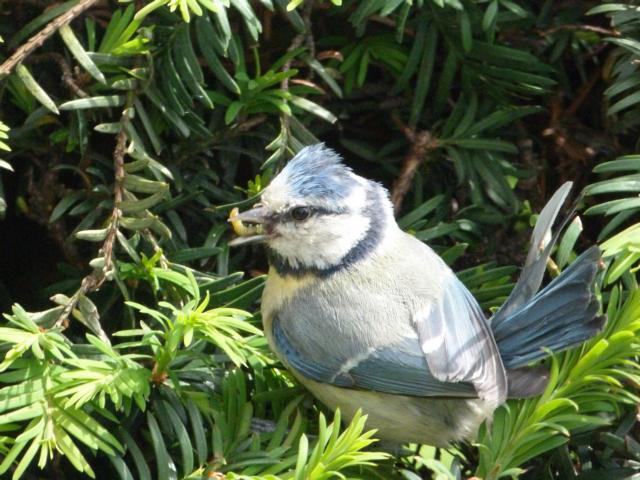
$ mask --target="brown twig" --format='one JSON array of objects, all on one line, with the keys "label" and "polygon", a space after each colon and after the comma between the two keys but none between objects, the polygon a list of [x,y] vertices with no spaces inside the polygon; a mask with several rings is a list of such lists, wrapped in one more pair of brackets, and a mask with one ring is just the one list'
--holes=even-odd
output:
[{"label": "brown twig", "polygon": [[62,72],[62,80],[76,96],[83,98],[87,98],[89,95],[77,84],[70,66],[65,59],[63,55],[57,52],[47,52],[47,53],[36,55],[32,55],[29,59],[35,63],[38,63],[44,61],[52,61],[57,64]]},{"label": "brown twig", "polygon": [[602,73],[602,69],[598,68],[593,72],[588,80],[581,85],[571,103],[566,109],[563,105],[559,94],[550,101],[550,117],[549,126],[541,132],[543,137],[549,137],[553,140],[556,149],[563,156],[581,164],[586,165],[590,159],[597,155],[597,148],[592,144],[591,140],[581,141],[578,135],[581,126],[574,121],[578,112],[588,100]]},{"label": "brown twig", "polygon": [[55,324],[67,326],[69,316],[82,297],[99,289],[110,275],[114,265],[113,260],[113,250],[121,216],[120,204],[123,198],[123,184],[125,176],[124,163],[124,158],[126,151],[126,143],[127,137],[125,127],[130,118],[124,113],[120,120],[120,130],[116,138],[116,144],[113,155],[114,169],[114,204],[108,229],[100,251],[104,259],[104,266],[100,269],[95,269],[88,275],[84,277],[79,288],[68,301]]},{"label": "brown twig", "polygon": [[[70,324],[68,319],[80,300],[81,297],[87,293],[96,289],[96,283],[97,279],[95,275],[91,274],[82,279],[80,288],[69,298],[55,324],[56,327],[63,326],[65,329]],[[53,300],[56,295],[50,298]]]},{"label": "brown twig", "polygon": [[396,214],[399,212],[403,201],[411,186],[414,177],[418,169],[425,160],[429,152],[439,146],[437,141],[428,130],[417,131],[413,128],[406,125],[402,122],[398,115],[394,112],[391,117],[393,121],[411,144],[410,148],[405,157],[401,171],[392,188],[391,199]]},{"label": "brown twig", "polygon": [[[370,15],[367,19],[371,21],[385,25],[390,27],[397,28],[397,22],[393,19],[388,17],[384,17],[379,15]],[[404,28],[404,34],[411,37],[415,37],[416,34],[415,31],[409,28]]]},{"label": "brown twig", "polygon": [[[305,34],[297,34],[292,41],[286,52],[290,52],[298,48],[303,42],[305,38]],[[288,133],[290,127],[289,116],[281,112],[280,118],[281,124],[284,130]],[[288,92],[289,86],[289,77],[285,77],[281,82],[281,89]],[[283,72],[286,72],[290,70],[292,65],[293,59],[289,59],[284,65],[282,69]]]},{"label": "brown twig", "polygon": [[246,120],[237,124],[230,132],[230,134],[227,138],[235,136],[232,134],[245,133],[251,130],[257,126],[263,123],[267,120],[267,116],[263,114],[259,114],[249,118]]},{"label": "brown twig", "polygon": [[124,180],[125,176],[124,163],[124,158],[126,151],[126,142],[127,138],[125,126],[129,119],[127,115],[123,114],[120,122],[121,128],[117,136],[113,157],[114,167],[114,206],[108,231],[103,244],[102,251],[105,261],[100,281],[98,287],[102,284],[113,268],[113,248],[118,230],[121,215],[120,204],[123,199]]},{"label": "brown twig", "polygon": [[[312,30],[311,15],[313,9],[314,1],[310,0],[304,5],[302,17],[306,29],[305,36],[305,42],[311,58],[314,59],[316,58],[316,48]],[[308,81],[314,79],[314,73],[315,73],[313,69],[309,69],[307,76]]]},{"label": "brown twig", "polygon": [[[303,42],[305,38],[305,34],[299,34],[295,36],[287,50],[288,53],[298,48]],[[282,71],[286,72],[290,70],[294,59],[289,59],[283,66]],[[282,80],[281,85],[282,90],[288,90],[289,84],[289,78],[287,77]]]},{"label": "brown twig", "polygon": [[25,43],[16,50],[0,67],[0,78],[7,76],[13,69],[35,50],[41,46],[44,42],[60,28],[69,23],[100,0],[80,0],[78,4],[73,7],[47,24],[43,29],[34,35]]},{"label": "brown twig", "polygon": [[[306,29],[306,33],[301,33],[295,36],[292,41],[287,50],[288,53],[300,47],[307,37],[311,35],[310,26],[311,25],[310,18],[314,3],[312,0],[308,0],[304,5],[302,16]],[[286,72],[290,70],[294,59],[290,59],[283,65],[282,71]],[[281,88],[284,90],[288,90],[289,82],[289,78],[284,78],[281,83]]]},{"label": "brown twig", "polygon": [[620,32],[614,29],[609,29],[602,27],[593,25],[575,24],[568,24],[564,25],[560,25],[546,30],[538,30],[538,34],[541,36],[547,36],[551,34],[555,33],[559,31],[586,31],[591,32],[618,37],[621,35]]},{"label": "brown twig", "polygon": [[574,99],[564,113],[565,118],[575,116],[577,112],[586,101],[590,98],[590,94],[600,78],[602,73],[602,68],[598,68],[591,76],[588,81],[581,85]]}]

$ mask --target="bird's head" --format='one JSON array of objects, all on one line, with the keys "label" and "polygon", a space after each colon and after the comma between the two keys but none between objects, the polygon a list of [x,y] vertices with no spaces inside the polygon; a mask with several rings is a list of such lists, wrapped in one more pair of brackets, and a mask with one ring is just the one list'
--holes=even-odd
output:
[{"label": "bird's head", "polygon": [[385,189],[378,184],[358,176],[342,163],[339,154],[321,144],[317,144],[303,149],[291,160],[262,193],[260,202],[254,208],[229,219],[237,224],[249,223],[259,225],[258,234],[242,237],[230,243],[235,245],[256,241],[266,241],[271,264],[282,274],[330,273],[366,257],[381,242],[387,229],[395,225],[391,206]]}]

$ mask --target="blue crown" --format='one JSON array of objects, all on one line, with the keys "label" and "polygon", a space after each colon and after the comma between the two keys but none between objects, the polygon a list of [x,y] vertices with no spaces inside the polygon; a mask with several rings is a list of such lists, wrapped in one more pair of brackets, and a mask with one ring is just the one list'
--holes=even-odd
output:
[{"label": "blue crown", "polygon": [[355,177],[351,174],[351,169],[343,164],[341,156],[333,150],[327,147],[322,142],[302,149],[285,167],[280,174],[285,180],[289,187],[292,194],[299,197],[311,197],[335,200],[345,198],[357,184]]}]

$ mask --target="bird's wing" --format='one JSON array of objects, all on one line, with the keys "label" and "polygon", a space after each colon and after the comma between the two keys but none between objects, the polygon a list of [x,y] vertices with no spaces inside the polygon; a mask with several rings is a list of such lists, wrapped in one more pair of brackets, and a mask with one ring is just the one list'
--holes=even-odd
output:
[{"label": "bird's wing", "polygon": [[426,358],[429,369],[435,378],[444,382],[468,382],[474,386],[479,397],[494,405],[500,405],[507,397],[507,379],[497,346],[481,308],[468,290],[444,264],[440,274],[442,288],[439,295],[414,312],[413,321],[419,338],[422,351]]},{"label": "bird's wing", "polygon": [[332,338],[322,347],[316,344],[316,348],[324,348],[324,354],[318,357],[315,352],[306,352],[295,339],[295,332],[286,330],[289,322],[283,322],[276,316],[272,323],[272,334],[275,345],[288,366],[307,378],[320,382],[347,388],[357,388],[387,393],[422,397],[435,396],[476,398],[476,393],[472,385],[467,383],[451,383],[439,381],[430,372],[416,338],[404,340],[402,343],[375,348],[365,349],[360,353],[350,356],[339,357],[334,354],[340,349],[331,350],[340,339]]}]

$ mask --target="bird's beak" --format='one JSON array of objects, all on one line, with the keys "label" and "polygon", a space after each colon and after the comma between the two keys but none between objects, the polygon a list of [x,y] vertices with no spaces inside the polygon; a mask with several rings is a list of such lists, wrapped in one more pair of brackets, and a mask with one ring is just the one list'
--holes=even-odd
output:
[{"label": "bird's beak", "polygon": [[263,226],[266,216],[266,209],[258,203],[250,210],[240,213],[238,209],[234,208],[231,212],[228,220],[232,225],[234,232],[239,236],[228,243],[231,246],[235,246],[253,243],[261,242],[265,240],[266,236],[263,232]]}]

